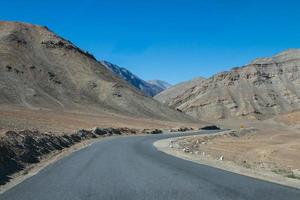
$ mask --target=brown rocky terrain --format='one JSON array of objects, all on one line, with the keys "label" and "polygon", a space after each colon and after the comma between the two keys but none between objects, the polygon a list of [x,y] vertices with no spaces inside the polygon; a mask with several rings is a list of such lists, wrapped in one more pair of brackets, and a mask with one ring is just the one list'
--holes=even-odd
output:
[{"label": "brown rocky terrain", "polygon": [[[179,109],[199,119],[212,120],[234,118],[263,119],[268,118],[275,115],[295,110],[300,108],[300,49],[292,49],[268,58],[263,58],[257,59],[249,64],[242,67],[233,68],[232,70],[215,75],[186,90],[172,99],[168,104],[171,107]],[[164,103],[164,97],[160,97],[165,93],[161,93],[157,99]]]},{"label": "brown rocky terrain", "polygon": [[151,98],[147,97],[135,89],[126,82],[113,74],[89,53],[84,51],[77,47],[69,41],[58,36],[47,28],[40,26],[15,22],[2,22],[0,24],[0,103],[1,107],[6,108],[9,106],[21,106],[28,109],[35,110],[53,110],[62,112],[73,111],[101,114],[114,113],[127,116],[160,120],[179,121],[192,121],[192,119],[159,103]]}]

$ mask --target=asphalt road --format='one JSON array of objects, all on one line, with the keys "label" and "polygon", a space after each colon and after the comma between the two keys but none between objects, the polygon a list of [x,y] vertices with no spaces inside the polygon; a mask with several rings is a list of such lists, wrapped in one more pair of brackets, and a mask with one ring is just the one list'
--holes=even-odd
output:
[{"label": "asphalt road", "polygon": [[163,153],[156,150],[152,144],[155,140],[181,135],[179,134],[164,134],[160,135],[109,138],[96,143],[61,160],[52,165],[48,166],[39,173],[16,186],[0,196],[0,200],[107,200],[112,200],[116,199],[125,200],[142,200],[146,199],[157,200],[191,200],[212,200],[224,199],[233,200],[239,199],[260,200],[266,199],[275,200],[279,199],[286,200],[300,200],[300,190],[295,189],[243,176],[206,166],[183,160]]}]

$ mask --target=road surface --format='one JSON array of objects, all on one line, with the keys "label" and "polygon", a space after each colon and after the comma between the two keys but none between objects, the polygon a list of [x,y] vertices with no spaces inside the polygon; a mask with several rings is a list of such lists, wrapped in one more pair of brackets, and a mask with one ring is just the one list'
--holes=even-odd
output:
[{"label": "road surface", "polygon": [[[113,200],[117,199],[124,200],[169,200],[217,200],[221,199],[236,200],[240,199],[259,200],[267,199],[272,200],[300,200],[300,190],[295,189],[251,178],[191,162],[165,154],[156,150],[152,143],[157,140],[180,135],[182,134],[164,134],[158,135],[108,138],[96,143],[61,160],[45,168],[41,172],[9,190],[0,196],[0,200]],[[207,133],[210,131],[204,131],[201,133]]]}]

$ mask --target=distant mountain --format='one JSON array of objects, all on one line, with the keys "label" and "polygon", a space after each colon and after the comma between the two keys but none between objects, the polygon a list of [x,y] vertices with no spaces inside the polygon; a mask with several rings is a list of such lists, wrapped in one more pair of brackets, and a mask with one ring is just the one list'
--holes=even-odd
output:
[{"label": "distant mountain", "polygon": [[164,96],[172,87],[155,97],[162,102],[166,101],[167,104],[171,107],[179,109],[199,119],[211,120],[233,118],[244,118],[265,119],[281,113],[289,112],[300,108],[300,49],[292,49],[283,52],[271,57],[265,58],[260,58],[255,60],[249,64],[241,67],[236,67],[229,71],[222,72],[200,82],[191,88],[184,91],[180,90],[179,95],[172,96],[169,98]]},{"label": "distant mountain", "polygon": [[159,101],[165,104],[169,104],[173,99],[186,91],[191,88],[192,88],[197,85],[201,84],[202,81],[206,79],[202,77],[199,77],[192,80],[183,82],[180,83],[172,86],[157,94],[154,98]]},{"label": "distant mountain", "polygon": [[111,63],[107,61],[101,61],[101,62],[106,68],[110,70],[115,74],[132,85],[132,86],[136,88],[146,95],[151,97],[157,94],[165,89],[167,87],[164,85],[169,85],[168,83],[161,81],[157,81],[153,83],[147,82],[143,80],[125,68],[119,66]]},{"label": "distant mountain", "polygon": [[[79,48],[69,41],[57,35],[45,27],[25,23],[0,21],[0,106],[19,106],[30,109],[35,109],[44,108],[52,110],[67,111],[76,111],[123,114],[129,116],[180,121],[191,118],[179,112],[175,111],[144,95],[139,91],[107,69],[107,64],[102,64],[95,59],[91,54]],[[143,89],[154,90],[149,85],[124,69],[119,69],[119,73],[125,76]]]},{"label": "distant mountain", "polygon": [[147,81],[147,82],[153,85],[155,85],[160,88],[161,88],[161,92],[162,91],[172,86],[171,84],[161,80],[151,80]]}]

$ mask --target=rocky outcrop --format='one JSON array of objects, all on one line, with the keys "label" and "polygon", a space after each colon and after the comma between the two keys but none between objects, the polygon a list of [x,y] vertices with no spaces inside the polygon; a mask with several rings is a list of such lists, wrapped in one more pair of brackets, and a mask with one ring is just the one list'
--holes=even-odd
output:
[{"label": "rocky outcrop", "polygon": [[300,49],[293,49],[281,53],[270,58],[263,58],[257,59],[246,66],[235,68],[227,72],[223,72],[213,76],[208,79],[203,81],[172,99],[167,105],[181,110],[200,119],[211,120],[231,118],[246,118],[264,119],[280,113],[288,112],[300,108]]}]

